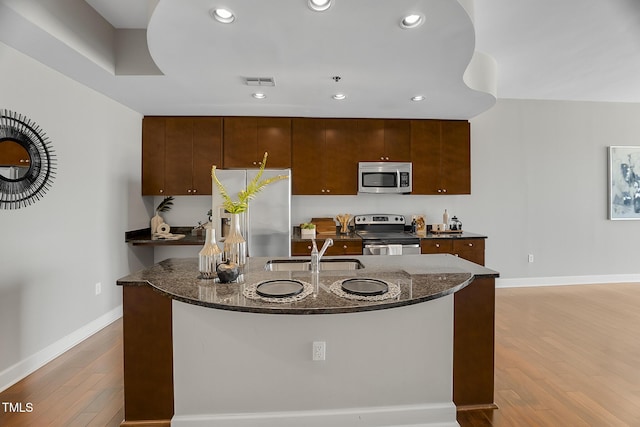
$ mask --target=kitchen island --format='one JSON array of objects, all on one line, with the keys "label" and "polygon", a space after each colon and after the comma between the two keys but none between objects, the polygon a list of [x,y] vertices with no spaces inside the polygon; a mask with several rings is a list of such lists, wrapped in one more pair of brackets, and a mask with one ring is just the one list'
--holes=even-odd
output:
[{"label": "kitchen island", "polygon": [[[414,255],[398,257],[353,257],[365,267],[357,270],[324,270],[316,278],[307,271],[265,271],[266,258],[250,258],[241,284],[224,284],[198,279],[197,259],[169,259],[119,280],[124,296],[125,397],[125,426],[141,422],[156,425],[191,426],[216,425],[224,426],[425,425],[456,425],[452,391],[456,386],[454,323],[455,311],[454,294],[477,288],[490,289],[491,300],[496,272],[450,255]],[[273,303],[246,297],[247,287],[275,278],[292,278],[307,282],[313,287],[312,293],[302,300],[289,303]],[[332,292],[329,287],[335,282],[350,277],[376,278],[397,286],[399,291],[393,299],[366,301],[347,299]],[[326,360],[312,361],[313,342],[326,343]],[[490,406],[493,394],[493,355],[491,351],[490,370]],[[485,363],[473,347],[474,363]],[[493,311],[493,300],[488,307],[479,307],[481,312]],[[477,366],[469,370],[475,376],[478,371]],[[488,338],[493,349],[492,329]],[[464,383],[478,389],[464,378]]]}]

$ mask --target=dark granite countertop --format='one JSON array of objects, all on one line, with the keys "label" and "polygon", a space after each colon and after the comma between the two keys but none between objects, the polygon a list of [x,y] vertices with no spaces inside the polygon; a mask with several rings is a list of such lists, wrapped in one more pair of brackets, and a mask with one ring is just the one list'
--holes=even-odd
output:
[{"label": "dark granite countertop", "polygon": [[[457,291],[470,284],[475,277],[498,277],[498,273],[492,270],[448,254],[433,255],[413,255],[378,257],[373,256],[337,257],[324,257],[324,259],[354,258],[359,260],[366,268],[346,271],[321,271],[313,294],[300,301],[291,303],[274,303],[246,298],[243,294],[244,287],[266,280],[279,279],[297,279],[310,283],[314,282],[312,275],[309,271],[265,271],[265,262],[273,258],[249,258],[242,283],[223,284],[198,278],[198,258],[172,258],[117,280],[119,286],[140,286],[149,285],[162,294],[179,301],[207,307],[235,311],[275,314],[325,314],[361,312],[405,306],[439,298]],[[401,292],[398,298],[380,301],[359,301],[339,297],[328,289],[334,281],[352,277],[376,278],[399,284]],[[277,258],[272,259],[305,259],[305,257]]]},{"label": "dark granite countertop", "polygon": [[195,236],[191,234],[194,227],[184,226],[178,226],[176,227],[171,227],[169,231],[173,234],[183,234],[186,236],[177,240],[171,240],[163,239],[153,240],[151,236],[151,232],[150,228],[136,230],[125,232],[125,242],[134,246],[156,246],[179,245],[204,245],[205,237],[203,229],[201,235]]},{"label": "dark granite countertop", "polygon": [[[149,228],[137,230],[129,231],[125,233],[125,242],[135,246],[156,246],[179,245],[204,245],[204,234],[197,236],[192,236],[191,231],[194,227],[182,226],[177,227],[171,227],[171,233],[176,234],[185,234],[184,238],[177,240],[152,240]],[[447,233],[437,234],[429,233],[425,236],[417,236],[423,239],[462,239],[487,238],[487,236],[464,231],[461,233]],[[337,232],[334,234],[320,234],[316,235],[316,240],[323,240],[331,237],[335,242],[346,241],[360,241],[362,238],[353,232],[342,234]],[[300,228],[296,226],[293,229],[291,242],[310,241],[310,239],[302,239],[300,235]]]},{"label": "dark granite countertop", "polygon": [[[353,232],[348,233],[344,234],[336,232],[337,233],[328,233],[316,234],[316,240],[323,240],[328,238],[332,238],[335,242],[342,241],[362,241],[361,237]],[[309,241],[312,239],[306,238],[302,238],[300,232],[300,227],[295,226],[297,227],[293,227],[292,238],[290,239],[294,242],[303,241]]]},{"label": "dark granite countertop", "polygon": [[484,235],[464,231],[460,233],[429,233],[425,236],[421,237],[421,239],[470,239],[481,238],[486,239],[488,236]]}]

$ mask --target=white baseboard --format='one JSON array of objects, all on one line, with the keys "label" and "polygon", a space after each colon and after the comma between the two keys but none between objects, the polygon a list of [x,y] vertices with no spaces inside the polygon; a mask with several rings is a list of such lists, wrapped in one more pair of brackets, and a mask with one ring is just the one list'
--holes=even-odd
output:
[{"label": "white baseboard", "polygon": [[298,427],[355,426],[364,427],[368,426],[405,427],[459,427],[456,418],[456,406],[452,403],[413,405],[366,408],[350,408],[331,410],[320,410],[256,413],[212,414],[192,415],[180,415],[174,416],[171,422],[172,427],[202,427],[215,425],[217,427],[266,427],[270,426],[287,427]]},{"label": "white baseboard", "polygon": [[122,315],[122,304],[114,309],[57,341],[38,352],[17,363],[1,372],[0,373],[0,393],[60,355],[123,316]]},{"label": "white baseboard", "polygon": [[579,276],[538,277],[516,278],[496,278],[496,288],[531,287],[569,285],[597,284],[616,283],[631,283],[636,282],[640,283],[640,274],[621,274],[617,275],[601,275]]}]

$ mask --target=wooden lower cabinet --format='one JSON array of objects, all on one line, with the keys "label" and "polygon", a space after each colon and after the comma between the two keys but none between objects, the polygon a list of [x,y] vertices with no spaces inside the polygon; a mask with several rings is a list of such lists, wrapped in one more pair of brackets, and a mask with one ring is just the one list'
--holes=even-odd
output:
[{"label": "wooden lower cabinet", "polygon": [[[325,255],[331,255],[335,256],[344,255],[362,255],[362,240],[346,240],[338,241],[334,240],[334,245],[326,249]],[[312,243],[310,239],[309,241],[293,241],[291,244],[291,252],[292,256],[309,256],[312,249]],[[326,239],[316,239],[318,250],[320,250]]]},{"label": "wooden lower cabinet", "polygon": [[[454,345],[453,368],[453,401],[459,409],[495,408],[494,397],[495,293],[495,278],[476,278],[468,286],[454,294]],[[421,240],[421,254],[434,254],[449,253],[480,265],[484,265],[485,238],[435,238]]]},{"label": "wooden lower cabinet", "polygon": [[453,361],[453,400],[458,409],[496,408],[494,401],[495,319],[495,279],[491,277],[481,277],[473,280],[468,286],[454,294],[454,338]]},{"label": "wooden lower cabinet", "polygon": [[484,255],[485,249],[485,243],[483,238],[470,238],[466,239],[446,238],[436,238],[432,239],[421,239],[421,254],[428,254],[449,253],[480,265],[484,265],[485,259]]}]

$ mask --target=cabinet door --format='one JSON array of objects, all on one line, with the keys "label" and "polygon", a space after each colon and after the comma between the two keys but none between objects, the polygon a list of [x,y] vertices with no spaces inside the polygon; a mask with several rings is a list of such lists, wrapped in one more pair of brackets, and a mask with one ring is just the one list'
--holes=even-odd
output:
[{"label": "cabinet door", "polygon": [[356,154],[359,161],[411,161],[411,121],[398,119],[357,119],[356,124],[357,140],[358,148]]},{"label": "cabinet door", "polygon": [[165,117],[144,117],[142,125],[142,195],[164,195],[165,143]]},{"label": "cabinet door", "polygon": [[411,153],[413,165],[413,194],[470,194],[470,142],[469,123],[465,121],[431,120],[412,120],[411,125]]},{"label": "cabinet door", "polygon": [[323,157],[325,149],[325,132],[323,120],[306,118],[295,118],[292,123],[292,193],[298,195],[308,195],[323,194],[324,183],[323,180]]},{"label": "cabinet door", "polygon": [[291,118],[251,117],[225,117],[224,122],[224,142],[223,147],[225,168],[260,168],[265,151],[269,153],[267,168],[289,168],[291,164]]},{"label": "cabinet door", "polygon": [[393,120],[389,119],[384,121],[384,148],[385,146],[384,160],[389,161],[402,162],[411,161],[411,120]]},{"label": "cabinet door", "polygon": [[222,163],[222,119],[219,117],[197,117],[193,119],[193,140],[192,144],[193,150],[192,194],[197,195],[212,195],[212,190],[211,169],[213,165],[220,166]]},{"label": "cabinet door", "polygon": [[322,155],[323,178],[324,186],[320,193],[330,195],[353,195],[357,194],[357,162],[356,154],[357,150],[356,129],[356,121],[351,119],[324,119],[326,136],[324,151]]},{"label": "cabinet door", "polygon": [[190,195],[192,188],[193,152],[192,146],[193,128],[193,122],[191,118],[187,117],[168,117],[166,121],[165,160],[165,193],[168,195]]},{"label": "cabinet door", "polygon": [[449,239],[422,239],[420,244],[421,246],[421,254],[426,254],[453,253],[453,248],[452,241]]},{"label": "cabinet door", "polygon": [[453,240],[453,254],[462,258],[480,265],[484,265],[485,261],[485,244],[484,239],[462,239],[462,240]]},{"label": "cabinet door", "polygon": [[376,162],[383,161],[385,156],[385,121],[380,119],[356,119],[356,129],[358,149],[357,150],[358,161],[371,161]]},{"label": "cabinet door", "polygon": [[251,168],[260,167],[257,163],[257,142],[258,120],[256,117],[224,117],[223,150],[224,155],[223,164],[224,168]]},{"label": "cabinet door", "polygon": [[291,168],[291,118],[259,118],[257,122],[257,143],[256,158],[259,167],[265,152],[268,152],[267,168]]},{"label": "cabinet door", "polygon": [[448,194],[471,194],[470,157],[470,124],[466,121],[441,121],[441,157],[440,186]]},{"label": "cabinet door", "polygon": [[440,162],[440,128],[439,121],[435,120],[413,120],[411,123],[411,151],[413,178],[413,189],[412,194],[438,194],[439,184]]}]

